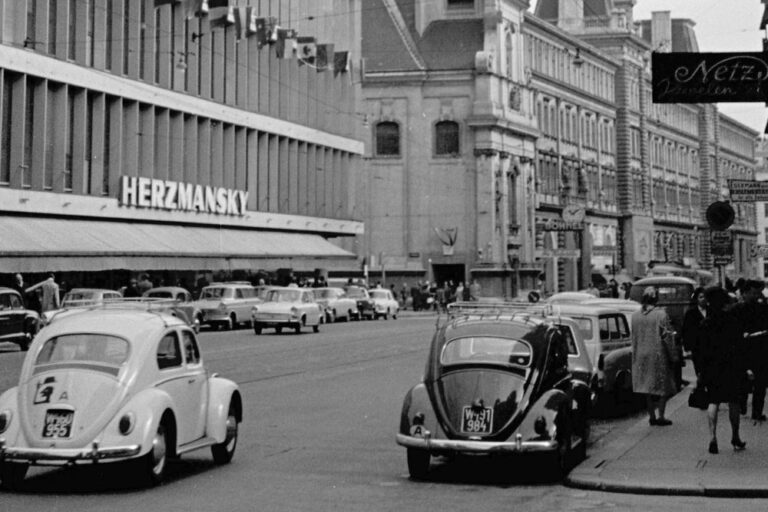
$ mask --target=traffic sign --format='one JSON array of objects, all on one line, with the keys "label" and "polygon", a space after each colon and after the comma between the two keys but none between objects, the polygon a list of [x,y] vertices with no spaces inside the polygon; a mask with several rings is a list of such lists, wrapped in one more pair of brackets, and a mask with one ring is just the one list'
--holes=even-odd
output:
[{"label": "traffic sign", "polygon": [[732,179],[727,180],[731,201],[737,202],[761,202],[768,201],[768,181],[742,180]]},{"label": "traffic sign", "polygon": [[713,256],[715,266],[724,266],[733,262],[733,255],[734,251],[733,242],[733,233],[729,231],[714,230],[710,232],[711,253]]},{"label": "traffic sign", "polygon": [[735,218],[735,212],[728,202],[720,201],[715,201],[709,205],[706,211],[706,218],[711,229],[718,231],[723,231],[732,225]]}]

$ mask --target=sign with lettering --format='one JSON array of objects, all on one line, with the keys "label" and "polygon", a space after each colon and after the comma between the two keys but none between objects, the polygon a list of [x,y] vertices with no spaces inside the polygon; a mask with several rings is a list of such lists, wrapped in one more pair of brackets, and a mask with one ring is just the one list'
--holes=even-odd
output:
[{"label": "sign with lettering", "polygon": [[190,211],[215,214],[240,216],[245,215],[249,193],[245,191],[234,190],[221,187],[217,187],[189,184],[172,181],[143,177],[121,176],[120,205],[127,206],[172,210]]},{"label": "sign with lettering", "polygon": [[765,101],[768,90],[766,83],[768,79],[768,54],[760,52],[722,53],[693,53],[689,52],[661,53],[653,52],[652,57],[652,97],[654,103],[704,103]]},{"label": "sign with lettering", "polygon": [[765,259],[768,258],[768,245],[764,244],[753,245],[750,249],[750,258],[761,258]]},{"label": "sign with lettering", "polygon": [[585,226],[583,221],[574,222],[570,222],[560,219],[548,219],[541,224],[537,224],[536,229],[540,231],[582,231]]},{"label": "sign with lettering", "polygon": [[731,201],[737,202],[763,202],[768,201],[768,181],[743,180],[735,179],[729,179],[727,180]]},{"label": "sign with lettering", "polygon": [[733,232],[729,231],[722,231],[714,230],[710,232],[711,252],[715,265],[724,266],[733,262],[734,247],[733,240]]}]

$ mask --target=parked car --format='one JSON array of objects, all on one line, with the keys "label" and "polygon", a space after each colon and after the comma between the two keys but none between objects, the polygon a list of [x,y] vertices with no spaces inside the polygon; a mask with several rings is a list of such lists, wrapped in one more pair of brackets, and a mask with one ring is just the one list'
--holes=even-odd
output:
[{"label": "parked car", "polygon": [[251,320],[251,311],[254,305],[260,304],[262,300],[258,298],[256,290],[249,282],[224,282],[210,284],[202,289],[198,300],[191,304],[200,309],[202,316],[201,325],[207,325],[211,327],[222,327],[228,331],[243,323],[249,324]]},{"label": "parked car", "polygon": [[548,297],[544,302],[548,304],[577,303],[587,300],[596,298],[596,296],[590,293],[577,291],[569,291],[567,292],[558,292]]},{"label": "parked car", "polygon": [[323,307],[325,315],[325,320],[329,323],[342,320],[348,321],[359,316],[357,305],[357,300],[348,297],[343,288],[331,287],[318,287],[313,289],[317,302]]},{"label": "parked car", "polygon": [[154,299],[171,301],[169,305],[169,312],[185,320],[193,329],[198,334],[203,318],[202,312],[188,290],[180,287],[155,287],[143,293],[142,297],[145,299]]},{"label": "parked car", "polygon": [[370,289],[369,294],[370,298],[373,302],[374,306],[374,319],[382,318],[386,321],[391,314],[393,319],[396,319],[399,311],[399,304],[392,294],[391,290],[383,289]]},{"label": "parked car", "polygon": [[374,307],[374,303],[371,299],[368,291],[366,288],[359,286],[347,286],[345,289],[347,296],[356,300],[358,313],[356,318],[359,320],[363,318],[374,320],[376,314]]},{"label": "parked car", "polygon": [[40,317],[36,311],[30,310],[25,308],[20,294],[15,290],[10,288],[0,287],[0,341],[7,342],[12,342],[18,345],[22,351],[26,351],[32,340],[40,329],[41,323]]},{"label": "parked car", "polygon": [[195,334],[181,319],[166,314],[138,310],[135,304],[116,303],[93,308],[71,310],[68,314],[55,317],[36,337],[23,363],[18,385],[0,394],[0,479],[6,488],[20,486],[30,465],[88,465],[130,461],[132,470],[151,484],[157,484],[165,478],[168,458],[209,446],[215,462],[221,464],[231,462],[238,439],[238,426],[242,419],[242,400],[237,384],[208,372],[201,357]]},{"label": "parked car", "polygon": [[42,319],[44,323],[49,322],[53,316],[56,316],[67,310],[74,308],[82,308],[102,304],[105,302],[112,302],[124,300],[122,294],[118,291],[109,289],[93,288],[73,288],[64,294],[59,310],[50,310],[42,313]]},{"label": "parked car", "polygon": [[299,334],[304,326],[312,326],[314,332],[319,332],[319,326],[324,313],[323,307],[314,299],[313,289],[293,287],[275,287],[267,293],[265,300],[260,304],[252,308],[251,319],[255,334],[260,334],[264,328],[274,328],[277,333],[281,333],[283,328],[292,328]]},{"label": "parked car", "polygon": [[532,318],[503,317],[496,312],[484,313],[478,310],[468,315],[451,316],[437,331],[432,340],[423,381],[408,391],[403,402],[397,443],[406,448],[409,473],[415,479],[427,477],[432,456],[459,454],[500,454],[535,453],[544,460],[539,461],[552,477],[559,478],[566,473],[573,459],[585,457],[589,426],[590,391],[584,383],[573,378],[568,369],[568,350],[565,339],[555,325]]}]

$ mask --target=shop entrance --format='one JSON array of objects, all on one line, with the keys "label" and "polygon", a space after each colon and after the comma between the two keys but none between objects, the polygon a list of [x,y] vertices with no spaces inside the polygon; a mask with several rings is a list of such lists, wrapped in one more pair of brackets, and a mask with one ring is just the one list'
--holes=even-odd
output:
[{"label": "shop entrance", "polygon": [[445,284],[452,280],[454,286],[458,285],[458,283],[462,282],[466,283],[465,265],[461,264],[433,264],[432,267],[433,276],[433,281],[440,285]]}]

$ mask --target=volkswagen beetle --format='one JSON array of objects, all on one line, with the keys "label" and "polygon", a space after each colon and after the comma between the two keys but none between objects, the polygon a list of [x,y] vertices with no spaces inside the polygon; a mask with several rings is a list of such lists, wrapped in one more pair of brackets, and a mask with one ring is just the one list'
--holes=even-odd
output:
[{"label": "volkswagen beetle", "polygon": [[423,381],[406,393],[402,409],[396,442],[406,448],[409,474],[418,480],[428,475],[432,456],[459,454],[508,454],[535,453],[551,478],[560,478],[568,471],[570,461],[585,457],[589,426],[590,390],[586,384],[573,378],[568,368],[568,349],[566,340],[556,326],[539,318],[501,314],[494,307],[465,314],[452,314],[433,336]]},{"label": "volkswagen beetle", "polygon": [[6,488],[20,485],[30,465],[69,465],[120,462],[129,462],[138,476],[152,485],[164,480],[167,459],[197,449],[210,447],[215,463],[230,463],[237,443],[238,426],[242,419],[242,400],[237,384],[206,371],[193,330],[182,320],[169,314],[117,303],[89,309],[71,310],[68,314],[55,317],[35,338],[23,363],[18,385],[0,395],[0,479]]}]

